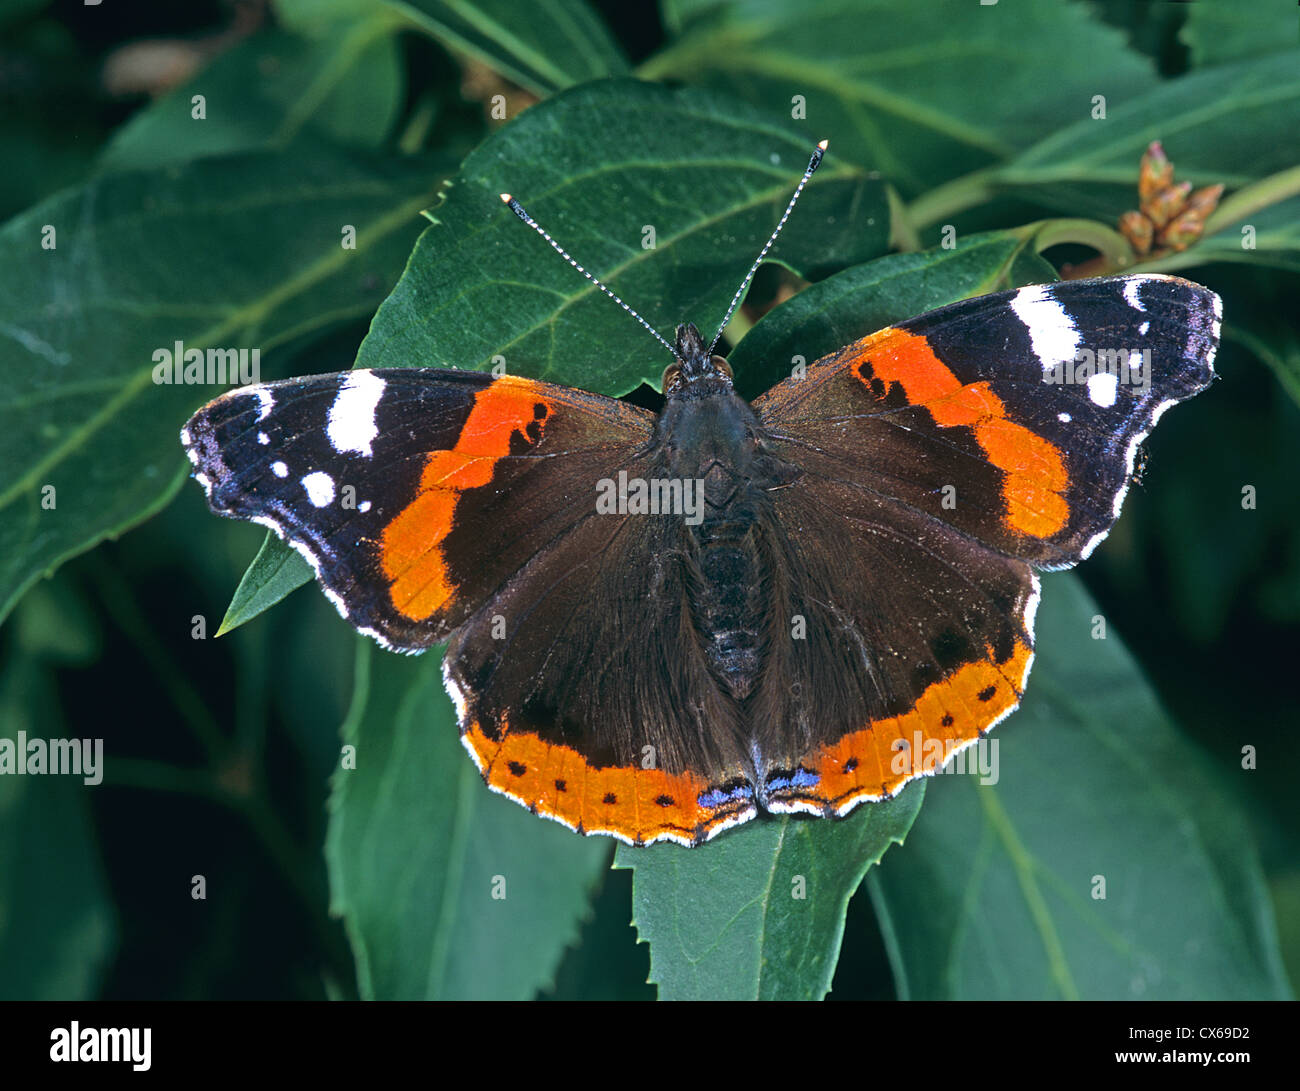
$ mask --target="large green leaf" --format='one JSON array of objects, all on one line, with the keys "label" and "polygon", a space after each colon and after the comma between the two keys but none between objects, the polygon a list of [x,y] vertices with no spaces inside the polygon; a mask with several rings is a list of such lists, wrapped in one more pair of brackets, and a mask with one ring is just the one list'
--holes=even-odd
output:
[{"label": "large green leaf", "polygon": [[1186,21],[1179,34],[1180,39],[1188,46],[1191,63],[1197,67],[1227,63],[1295,48],[1300,42],[1300,21],[1296,7],[1285,2],[1264,2],[1244,3],[1232,0],[1186,5]]},{"label": "large green leaf", "polygon": [[1219,784],[1169,722],[1115,632],[1093,640],[1098,608],[1074,576],[1046,577],[1038,625],[1038,657],[1022,708],[996,732],[1000,747],[997,786],[982,786],[972,777],[944,777],[930,788],[927,807],[909,835],[906,852],[893,854],[868,881],[890,949],[900,996],[916,999],[1260,999],[1288,997],[1267,896],[1249,830],[1229,795],[1234,786]]},{"label": "large green leaf", "polygon": [[917,782],[889,802],[862,806],[841,822],[784,817],[757,820],[706,845],[688,851],[668,844],[636,849],[620,845],[614,866],[634,869],[634,924],[651,950],[651,982],[659,985],[659,999],[820,999],[829,991],[840,949],[848,903],[867,872],[893,843],[902,843],[922,806],[925,785]]},{"label": "large green leaf", "polygon": [[[356,361],[362,367],[448,366],[483,370],[503,361],[507,370],[607,394],[622,395],[644,382],[656,385],[670,357],[626,314],[575,271],[500,203],[499,192],[510,188],[530,212],[584,264],[669,338],[676,322],[693,320],[711,332],[788,200],[812,149],[787,127],[731,99],[698,90],[674,90],[628,81],[607,81],[576,88],[538,105],[492,136],[467,158],[418,243],[402,279],[377,314]],[[831,157],[809,186],[771,258],[812,277],[881,254],[889,246],[890,214],[887,188]],[[248,573],[227,616],[230,625],[246,620],[309,579],[306,567],[286,561],[289,549],[277,541],[265,547],[262,570]],[[656,232],[653,248],[642,247],[647,225]]]},{"label": "large green leaf", "polygon": [[576,939],[581,918],[588,912],[590,891],[609,858],[609,842],[602,838],[582,838],[489,791],[459,741],[454,711],[443,689],[438,654],[409,659],[384,652],[358,637],[357,692],[343,733],[345,745],[355,748],[355,768],[341,767],[334,776],[326,854],[331,880],[332,912],[343,918],[352,941],[362,997],[384,999],[526,999],[551,984],[565,948]]},{"label": "large green leaf", "polygon": [[809,136],[826,137],[848,158],[880,171],[909,195],[1007,157],[1057,129],[1064,120],[1088,117],[1093,94],[1104,93],[1116,104],[1155,85],[1150,63],[1128,48],[1120,31],[1100,24],[1082,4],[980,4],[971,0],[931,0],[924,4],[900,4],[890,0],[822,0],[794,5],[784,0],[738,0],[734,3],[678,3],[669,21],[683,27],[680,37],[639,69],[643,76],[668,77],[728,88],[777,115],[791,117],[795,96],[803,96]]},{"label": "large green leaf", "polygon": [[1017,187],[1021,196],[1078,214],[1087,214],[1110,220],[1137,204],[1137,166],[1150,141],[1160,140],[1177,170],[1177,177],[1201,186],[1219,182],[1232,189],[1296,165],[1294,133],[1300,113],[1300,49],[1241,63],[1198,71],[1158,86],[1137,97],[1109,103],[1106,120],[1081,119],[1056,131],[992,174],[992,180],[1001,187]]},{"label": "large green leaf", "polygon": [[[109,169],[138,168],[208,156],[286,146],[308,128],[342,143],[376,147],[384,138],[400,109],[405,81],[394,34],[398,18],[381,10],[358,22],[333,25],[320,38],[306,38],[279,31],[262,32],[220,56],[191,79],[136,114],[116,132],[101,157],[101,165]],[[192,100],[197,94],[204,97],[204,118],[194,119]]]},{"label": "large green leaf", "polygon": [[[382,161],[301,146],[293,156],[253,155],[211,160],[162,172],[109,175],[53,197],[0,227],[0,244],[8,257],[0,281],[0,605],[1,618],[24,588],[62,561],[141,520],[166,502],[188,470],[176,435],[187,416],[222,386],[159,385],[153,381],[154,353],[181,341],[187,349],[271,349],[293,337],[371,313],[402,265],[419,211],[431,200],[436,166],[428,161]],[[56,230],[57,249],[41,249],[45,224]],[[342,246],[346,225],[356,227],[356,249]]]},{"label": "large green leaf", "polygon": [[604,25],[583,0],[546,0],[522,10],[515,0],[291,0],[278,0],[276,8],[289,25],[308,31],[379,10],[403,20],[409,26],[478,61],[540,97],[580,82],[626,73],[626,61]]},{"label": "large green leaf", "polygon": [[[358,367],[427,365],[487,369],[500,357],[507,371],[619,396],[646,382],[656,385],[670,355],[502,205],[498,194],[509,190],[576,258],[669,338],[677,322],[692,320],[711,334],[747,267],[774,226],[813,148],[785,122],[708,91],[670,89],[627,81],[609,81],[577,87],[528,111],[472,152],[434,213],[399,284],[380,309],[358,356]],[[772,258],[803,274],[816,275],[878,255],[888,247],[890,225],[887,190],[832,155],[809,186]]]}]

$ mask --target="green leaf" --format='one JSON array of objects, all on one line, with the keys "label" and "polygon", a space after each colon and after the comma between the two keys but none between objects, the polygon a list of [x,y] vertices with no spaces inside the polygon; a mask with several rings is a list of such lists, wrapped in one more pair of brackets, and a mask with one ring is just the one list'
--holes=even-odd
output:
[{"label": "green leaf", "polygon": [[1186,20],[1179,34],[1180,40],[1188,47],[1192,65],[1199,68],[1257,57],[1297,47],[1300,30],[1296,8],[1286,3],[1248,3],[1218,2],[1186,5]]},{"label": "green leaf", "polygon": [[[118,938],[109,890],[101,866],[87,794],[99,789],[85,785],[83,777],[64,775],[16,775],[8,768],[0,778],[0,1000],[84,1000],[94,998]],[[0,740],[46,740],[59,738],[62,722],[51,677],[34,657],[19,652],[10,656],[0,679]]]},{"label": "green leaf", "polygon": [[312,580],[312,570],[303,557],[269,531],[258,552],[241,578],[216,635],[221,636],[273,606],[293,591]]},{"label": "green leaf", "polygon": [[[404,75],[394,34],[399,20],[381,12],[356,23],[335,25],[318,39],[302,38],[277,30],[255,35],[218,57],[191,79],[136,114],[116,132],[101,156],[101,166],[114,170],[140,168],[216,155],[284,147],[308,129],[342,143],[371,147],[381,144],[396,118],[404,92]],[[205,117],[194,119],[192,96],[203,95]]]},{"label": "green leaf", "polygon": [[516,0],[385,0],[377,6],[373,0],[279,0],[276,11],[293,27],[310,28],[379,8],[405,20],[410,27],[427,34],[453,50],[471,57],[540,97],[580,82],[624,74],[627,69],[620,50],[602,22],[583,0],[547,0],[522,12]]},{"label": "green leaf", "polygon": [[889,947],[900,996],[913,999],[1277,999],[1289,997],[1258,857],[1243,816],[1188,742],[1173,729],[1116,633],[1092,639],[1098,608],[1073,575],[1046,578],[1038,626],[1038,657],[1023,706],[998,732],[997,786],[980,786],[973,777],[938,777],[903,853],[896,853],[868,881]]},{"label": "green leaf", "polygon": [[[0,395],[0,619],[27,585],[65,560],[138,522],[164,505],[188,473],[177,435],[188,414],[224,387],[155,384],[155,353],[181,341],[187,349],[258,349],[263,354],[291,338],[371,313],[405,258],[419,210],[430,201],[435,166],[429,161],[381,160],[302,147],[293,157],[253,154],[150,173],[109,175],[53,197],[0,227],[0,243],[8,259],[0,278],[0,369],[7,378]],[[341,247],[343,226],[356,226],[356,249]],[[56,229],[57,249],[42,249],[46,224]]]},{"label": "green leaf", "polygon": [[1137,182],[1140,159],[1152,139],[1161,141],[1181,180],[1186,179],[1198,187],[1220,182],[1232,189],[1295,165],[1294,133],[1300,100],[1300,50],[1239,64],[1198,71],[1125,100],[1110,100],[1105,121],[1085,119],[1060,129],[993,173],[992,180],[1001,187],[1024,187],[1018,195],[1054,207],[1113,221],[1121,212],[1137,206]]},{"label": "green leaf", "polygon": [[[705,329],[720,320],[736,287],[779,217],[813,149],[773,118],[712,93],[619,81],[585,85],[544,102],[499,131],[468,157],[419,242],[403,277],[377,314],[356,362],[362,367],[439,366],[486,369],[502,358],[508,371],[619,396],[646,382],[657,385],[669,354],[503,206],[497,194],[507,189],[581,262],[670,339],[675,323],[692,320]],[[889,241],[887,188],[829,157],[804,195],[772,258],[808,276],[883,253]]]},{"label": "green leaf", "polygon": [[679,4],[672,21],[686,25],[679,39],[640,67],[640,76],[703,82],[733,91],[776,116],[790,117],[802,98],[810,138],[828,137],[839,154],[881,172],[909,196],[950,178],[1002,160],[1057,129],[1064,119],[1087,117],[1093,95],[1102,90],[1116,103],[1156,85],[1149,62],[1128,48],[1121,32],[1097,22],[1085,6],[1075,4],[983,5],[965,0],[932,0],[924,5],[871,0],[850,4],[832,0],[790,5],[786,0],[743,0],[727,4]]},{"label": "green leaf", "polygon": [[614,866],[634,869],[634,922],[651,951],[651,982],[659,984],[659,999],[821,999],[830,989],[840,948],[848,902],[868,871],[893,843],[902,843],[924,801],[924,782],[917,782],[889,802],[861,806],[842,822],[783,817],[757,820],[692,851],[666,845],[637,849],[619,845]]},{"label": "green leaf", "polygon": [[609,858],[609,842],[602,838],[582,838],[489,791],[459,742],[455,716],[441,683],[440,656],[400,657],[377,649],[358,637],[357,688],[343,735],[345,744],[355,748],[355,768],[341,767],[334,776],[326,850],[331,886],[331,912],[343,918],[353,945],[362,997],[381,999],[527,999],[552,983],[565,948],[577,938],[581,919],[588,913],[591,891]]},{"label": "green leaf", "polygon": [[952,249],[938,248],[918,253],[889,255],[844,271],[808,288],[765,315],[744,338],[729,357],[740,393],[751,399],[788,376],[800,358],[806,364],[880,328],[961,299],[1028,283],[1056,280],[1055,269],[1035,252],[1033,228],[1015,232],[993,232],[962,237]]}]

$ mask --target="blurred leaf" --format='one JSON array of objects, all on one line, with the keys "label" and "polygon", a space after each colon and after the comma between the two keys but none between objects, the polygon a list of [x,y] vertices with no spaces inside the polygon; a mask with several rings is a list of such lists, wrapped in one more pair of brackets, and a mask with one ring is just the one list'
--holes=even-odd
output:
[{"label": "blurred leaf", "polygon": [[[1216,365],[1224,379],[1213,387],[1214,413],[1201,400],[1160,426],[1150,475],[1152,482],[1136,514],[1146,516],[1137,526],[1145,534],[1146,579],[1163,588],[1167,614],[1161,621],[1174,627],[1183,640],[1205,645],[1222,640],[1232,615],[1240,610],[1253,584],[1261,589],[1271,576],[1287,576],[1284,541],[1298,534],[1293,506],[1274,499],[1294,494],[1294,467],[1300,463],[1300,409],[1268,381],[1268,373],[1242,357],[1234,322]],[[1257,504],[1247,509],[1243,503],[1243,486],[1256,490]]]},{"label": "blurred leaf", "polygon": [[566,947],[577,937],[581,919],[588,914],[591,889],[608,862],[610,843],[602,838],[582,838],[490,792],[459,742],[455,716],[442,685],[439,655],[407,658],[374,649],[368,640],[358,637],[357,690],[343,733],[344,743],[355,747],[355,769],[339,768],[334,777],[326,855],[331,877],[331,911],[345,921],[355,953],[361,996],[379,999],[526,999],[551,984]]},{"label": "blurred leaf", "polygon": [[1093,94],[1105,93],[1115,104],[1156,85],[1150,63],[1127,47],[1122,32],[1098,23],[1083,4],[982,5],[968,0],[933,0],[923,5],[871,0],[850,4],[829,0],[794,5],[784,0],[739,0],[735,3],[674,3],[670,22],[684,26],[679,39],[640,67],[642,77],[688,80],[726,88],[776,117],[791,117],[795,95],[805,99],[808,137],[829,137],[838,154],[877,170],[909,195],[1008,156],[1057,130],[1065,120],[1088,117]]},{"label": "blurred leaf", "polygon": [[[740,103],[708,93],[624,81],[589,84],[545,101],[496,133],[468,157],[419,242],[401,281],[380,309],[358,356],[358,367],[439,366],[487,369],[499,353],[509,371],[608,394],[624,394],[644,382],[657,385],[670,356],[503,206],[497,194],[507,189],[581,262],[670,339],[674,324],[692,319],[709,333],[783,210],[812,149],[803,139]],[[802,274],[854,263],[884,252],[890,234],[886,187],[857,174],[840,160],[829,157],[808,188],[772,258]],[[654,230],[654,246],[643,246],[647,227]]]},{"label": "blurred leaf", "polygon": [[[293,337],[371,312],[401,266],[410,244],[413,220],[430,199],[435,172],[430,161],[386,161],[300,148],[297,154],[240,156],[152,173],[110,175],[56,196],[0,227],[0,242],[9,258],[0,279],[0,367],[8,378],[0,394],[0,619],[38,575],[151,514],[169,500],[188,470],[177,434],[187,416],[222,387],[155,384],[155,353],[182,341],[187,349],[269,349]],[[42,250],[44,224],[57,230],[57,249]],[[341,247],[343,225],[356,226],[356,249]]]},{"label": "blurred leaf", "polygon": [[102,642],[95,620],[76,586],[68,580],[55,577],[36,584],[21,602],[15,616],[14,630],[18,646],[24,654],[58,663],[84,666],[98,659],[102,651]]},{"label": "blurred leaf", "polygon": [[[1038,627],[1038,658],[1022,708],[996,734],[1002,753],[997,786],[981,786],[972,777],[943,777],[930,788],[928,805],[909,835],[906,852],[896,853],[868,881],[887,940],[900,997],[915,999],[1283,999],[1290,995],[1279,957],[1272,914],[1252,838],[1237,807],[1207,772],[1202,759],[1171,726],[1115,632],[1095,641],[1090,636],[1098,608],[1073,575],[1046,578]],[[1105,899],[1094,896],[1100,878],[1105,881]]]},{"label": "blurred leaf", "polygon": [[961,299],[1028,283],[1055,281],[1056,270],[1033,250],[1034,232],[1031,228],[1016,232],[992,232],[960,238],[952,249],[937,248],[919,253],[892,254],[847,270],[807,288],[762,318],[729,356],[739,391],[751,399],[790,374],[796,355],[806,364],[873,331]]},{"label": "blurred leaf", "polygon": [[312,580],[313,576],[311,568],[301,556],[268,531],[258,552],[244,573],[228,607],[216,635],[220,636],[236,628],[277,603],[294,590]]},{"label": "blurred leaf", "polygon": [[1186,20],[1179,36],[1189,50],[1192,66],[1199,67],[1227,63],[1294,48],[1300,44],[1300,18],[1296,7],[1285,2],[1267,3],[1216,2],[1186,5]]},{"label": "blurred leaf", "polygon": [[276,9],[289,25],[301,28],[317,27],[379,8],[406,21],[409,26],[480,62],[540,97],[574,84],[626,72],[626,62],[608,30],[584,0],[554,0],[522,10],[514,0],[383,0],[376,5],[375,0],[277,0]]},{"label": "blurred leaf", "polygon": [[48,5],[51,0],[0,0],[0,25],[15,23],[30,16]]},{"label": "blurred leaf", "polygon": [[1139,161],[1151,140],[1160,140],[1180,179],[1199,187],[1220,182],[1233,189],[1296,165],[1294,134],[1300,110],[1300,50],[1234,65],[1198,71],[1126,99],[1111,98],[1104,122],[1085,118],[1061,128],[992,174],[998,186],[1025,187],[1020,195],[1049,206],[1113,221],[1121,212],[1136,206]]},{"label": "blurred leaf", "polygon": [[21,2],[13,13],[15,26],[6,27],[0,52],[0,147],[3,151],[4,170],[0,172],[0,222],[52,192],[80,180],[92,167],[95,154],[110,130],[94,107],[73,106],[80,73],[87,65],[86,51],[66,26],[52,18],[25,20]]},{"label": "blurred leaf", "polygon": [[[101,868],[86,792],[97,790],[75,775],[0,775],[0,1000],[93,1000],[118,939],[109,890]],[[62,738],[63,723],[49,676],[33,657],[20,653],[11,655],[0,677],[0,739],[19,740]]]},{"label": "blurred leaf", "polygon": [[659,984],[659,999],[821,999],[829,991],[840,949],[848,903],[867,872],[895,842],[901,844],[922,806],[925,782],[917,782],[888,802],[860,806],[842,822],[784,817],[755,820],[709,844],[689,850],[665,844],[638,849],[619,845],[614,866],[634,869],[634,923],[651,952],[651,982]]},{"label": "blurred leaf", "polygon": [[[383,142],[402,104],[404,75],[394,34],[398,19],[381,11],[363,20],[331,27],[321,38],[303,38],[275,30],[260,33],[221,55],[189,81],[143,109],[117,130],[101,157],[101,167],[122,170],[287,145],[309,127],[346,145],[375,146]],[[205,97],[205,118],[195,120],[191,98],[199,93]]]},{"label": "blurred leaf", "polygon": [[1300,871],[1291,871],[1278,876],[1271,884],[1271,891],[1277,914],[1282,954],[1291,980],[1300,980]]}]

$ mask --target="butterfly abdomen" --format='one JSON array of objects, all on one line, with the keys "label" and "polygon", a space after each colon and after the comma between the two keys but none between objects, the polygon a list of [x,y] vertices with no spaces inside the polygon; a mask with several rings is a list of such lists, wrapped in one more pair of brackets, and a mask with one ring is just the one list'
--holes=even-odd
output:
[{"label": "butterfly abdomen", "polygon": [[765,582],[762,558],[754,536],[752,515],[738,509],[747,505],[732,503],[720,512],[712,512],[694,532],[698,573],[692,605],[696,627],[703,640],[706,660],[715,676],[735,700],[742,700],[752,692],[761,668],[765,610],[762,592]]}]

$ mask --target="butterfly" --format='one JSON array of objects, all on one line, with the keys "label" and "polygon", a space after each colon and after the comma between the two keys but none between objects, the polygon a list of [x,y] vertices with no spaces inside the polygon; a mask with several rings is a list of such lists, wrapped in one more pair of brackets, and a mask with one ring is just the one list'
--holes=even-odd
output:
[{"label": "butterfly", "polygon": [[400,653],[446,645],[442,669],[464,744],[490,788],[583,834],[607,834],[638,845],[664,840],[692,847],[764,812],[842,817],[860,803],[887,799],[943,759],[980,739],[1018,706],[1031,668],[1040,570],[1065,569],[1088,557],[1118,518],[1140,445],[1166,409],[1210,385],[1222,314],[1217,295],[1173,275],[1139,274],[1029,286],[957,302],[851,342],[746,403],[716,342],[822,155],[821,144],[710,344],[687,322],[670,343],[563,250],[508,194],[510,208],[670,349],[662,412],[535,379],[445,368],[361,369],[243,387],[214,398],[187,422],[180,437],[213,512],[267,526],[306,557],[327,597],[355,629]]}]

